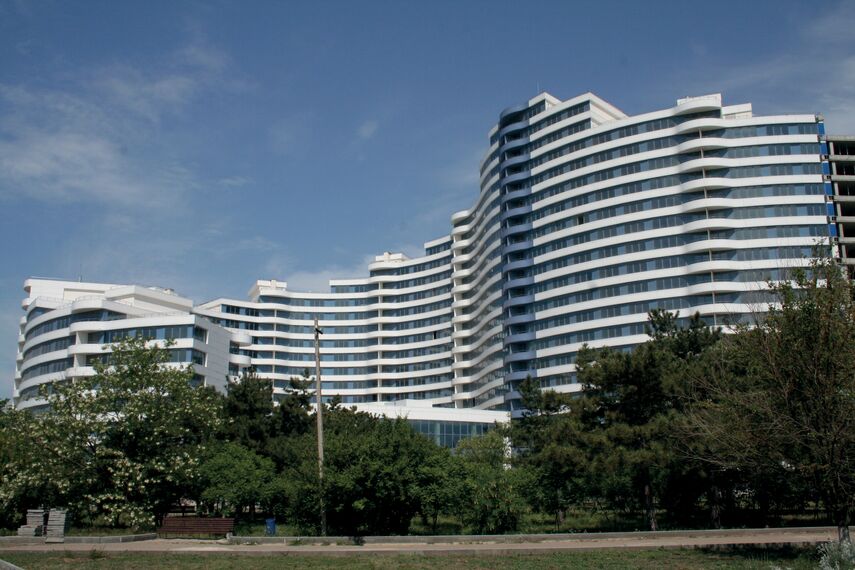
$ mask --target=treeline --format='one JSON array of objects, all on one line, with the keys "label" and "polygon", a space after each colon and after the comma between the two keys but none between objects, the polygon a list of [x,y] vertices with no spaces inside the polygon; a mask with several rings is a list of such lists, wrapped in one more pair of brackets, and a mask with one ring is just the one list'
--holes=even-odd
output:
[{"label": "treeline", "polygon": [[315,420],[305,379],[294,379],[292,388],[275,407],[270,382],[250,375],[230,387],[227,396],[189,387],[192,371],[164,367],[166,352],[133,338],[115,348],[110,366],[99,365],[94,378],[58,385],[49,397],[53,412],[38,415],[6,410],[0,419],[0,525],[13,526],[28,506],[68,506],[81,524],[149,528],[182,501],[194,500],[198,512],[247,518],[270,515],[302,533],[319,533],[322,497],[330,535],[407,534],[414,522],[435,533],[444,520],[472,533],[513,532],[533,516],[549,517],[554,529],[573,530],[573,517],[593,513],[607,521],[593,526],[655,529],[783,525],[792,517],[836,524],[845,540],[855,494],[855,291],[840,267],[830,260],[817,260],[807,271],[793,271],[793,281],[769,287],[779,301],[753,323],[725,334],[694,316],[685,323],[669,312],[653,311],[649,321],[650,341],[631,350],[582,348],[576,362],[581,390],[568,395],[541,389],[536,380],[525,380],[518,388],[527,413],[507,426],[498,426],[482,437],[462,441],[454,454],[413,431],[405,420],[380,419],[334,404],[325,406],[325,476],[322,486],[318,477]]},{"label": "treeline", "polygon": [[115,345],[108,363],[98,363],[93,377],[54,384],[52,392],[44,392],[52,411],[36,414],[6,408],[0,416],[0,529],[19,525],[26,509],[41,505],[68,507],[78,526],[152,529],[166,514],[192,502],[199,514],[235,516],[245,519],[273,516],[299,533],[314,534],[321,530],[320,499],[322,495],[330,535],[407,534],[415,517],[436,528],[439,517],[449,515],[474,532],[501,532],[515,527],[522,505],[506,505],[523,471],[507,470],[506,441],[499,432],[462,444],[455,454],[414,431],[406,420],[379,418],[332,403],[324,406],[325,470],[323,485],[319,483],[315,417],[306,379],[292,379],[292,388],[274,407],[271,381],[249,374],[230,387],[225,397],[208,388],[192,388],[193,370],[165,366],[169,352],[133,337]]}]

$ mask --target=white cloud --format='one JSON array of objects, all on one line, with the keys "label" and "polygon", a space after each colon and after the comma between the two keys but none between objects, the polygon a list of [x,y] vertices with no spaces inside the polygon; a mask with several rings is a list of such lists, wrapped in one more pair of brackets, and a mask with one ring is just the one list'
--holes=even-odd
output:
[{"label": "white cloud", "polygon": [[357,131],[358,137],[363,140],[367,140],[373,137],[377,131],[379,127],[378,121],[373,120],[368,120],[360,125]]},{"label": "white cloud", "polygon": [[855,28],[855,0],[842,0],[835,5],[830,2],[815,14],[806,25],[803,35],[807,41],[818,42],[825,49],[832,45],[840,43],[848,43],[852,41],[852,33]]},{"label": "white cloud", "polygon": [[94,81],[94,85],[103,92],[118,109],[138,114],[150,121],[158,121],[164,114],[177,112],[192,99],[199,87],[198,80],[188,76],[177,75],[147,76],[135,69],[119,66],[100,72]]},{"label": "white cloud", "polygon": [[708,66],[698,72],[698,78],[687,87],[694,93],[722,91],[727,101],[737,103],[733,96],[746,97],[753,102],[755,111],[760,114],[821,112],[825,117],[828,133],[844,134],[855,132],[855,36],[851,33],[855,26],[855,0],[849,0],[829,5],[806,26],[801,34],[790,39],[788,51],[769,59],[752,59],[749,53],[738,63],[729,62],[717,70]]},{"label": "white cloud", "polygon": [[[166,147],[160,125],[167,116],[171,121],[183,113],[209,88],[219,88],[229,57],[198,40],[168,57],[162,65],[143,70],[119,63],[95,69],[60,88],[49,89],[24,85],[0,85],[0,199],[23,197],[49,202],[60,201],[92,202],[115,208],[167,209],[175,215],[180,213],[189,193],[201,187],[192,167],[175,161],[184,151]],[[248,180],[238,177],[223,179],[223,186],[244,185]]]},{"label": "white cloud", "polygon": [[217,184],[229,188],[236,188],[245,186],[252,183],[252,179],[247,177],[241,176],[227,176],[229,177],[224,177],[217,180]]},{"label": "white cloud", "polygon": [[329,280],[367,277],[369,273],[368,266],[374,259],[374,255],[365,255],[351,265],[333,265],[312,271],[302,270],[292,271],[295,267],[292,256],[281,252],[269,257],[264,269],[270,278],[287,282],[288,288],[297,291],[322,292],[329,292]]},{"label": "white cloud", "polygon": [[0,139],[0,195],[8,198],[14,195],[49,201],[95,201],[118,206],[153,207],[176,204],[176,199],[187,186],[181,176],[161,169],[140,177],[139,167],[125,156],[115,142],[103,136],[78,133],[60,133],[43,130],[27,130],[7,139]]},{"label": "white cloud", "polygon": [[[293,256],[283,251],[278,251],[269,257],[264,269],[267,278],[275,279],[282,282],[286,282],[289,289],[297,291],[320,292],[328,292],[330,287],[329,280],[364,278],[369,275],[369,265],[375,261],[375,257],[384,253],[380,252],[357,256],[352,264],[336,264],[314,270],[295,270],[297,266]],[[407,257],[412,258],[423,256],[425,252],[423,244],[401,244],[386,251],[393,253],[404,253]]]},{"label": "white cloud", "polygon": [[201,38],[197,38],[194,42],[180,50],[178,55],[182,62],[193,67],[201,68],[216,73],[223,71],[231,62],[231,58],[224,52],[204,42]]}]

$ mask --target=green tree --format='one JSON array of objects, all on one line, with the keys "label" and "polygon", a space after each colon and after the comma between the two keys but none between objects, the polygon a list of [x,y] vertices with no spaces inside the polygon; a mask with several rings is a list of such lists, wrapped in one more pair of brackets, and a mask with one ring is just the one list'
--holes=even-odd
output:
[{"label": "green tree", "polygon": [[22,523],[24,512],[29,504],[37,504],[39,497],[39,490],[36,485],[30,486],[19,484],[16,480],[16,470],[22,466],[31,455],[32,443],[27,440],[27,435],[31,430],[32,415],[16,410],[8,405],[8,400],[0,400],[0,528],[12,528]]},{"label": "green tree", "polygon": [[419,485],[420,511],[424,518],[425,522],[430,521],[432,532],[436,535],[438,528],[438,520],[441,515],[450,515],[463,519],[462,503],[466,500],[467,487],[464,466],[459,456],[453,455],[449,449],[437,446],[427,457],[424,463],[419,466]]},{"label": "green tree", "polygon": [[687,479],[700,476],[694,465],[687,464],[686,458],[676,453],[673,425],[681,415],[687,363],[697,359],[720,340],[720,331],[708,327],[697,314],[691,317],[686,327],[680,327],[675,314],[658,310],[650,312],[648,331],[651,340],[628,352],[607,348],[594,350],[583,347],[577,358],[578,377],[584,387],[583,396],[576,405],[584,430],[589,434],[589,488],[616,508],[642,507],[650,530],[658,530],[656,512],[662,497],[673,497],[694,486],[686,485]]},{"label": "green tree", "polygon": [[510,446],[501,430],[494,429],[479,437],[462,440],[458,445],[457,452],[463,464],[465,479],[465,500],[462,507],[464,521],[478,534],[498,534],[516,530],[526,509],[523,490],[533,483],[528,476],[529,472],[522,469],[512,469],[509,463]]},{"label": "green tree", "polygon": [[841,267],[831,260],[822,258],[815,261],[808,271],[795,270],[792,281],[771,285],[771,292],[777,300],[765,315],[757,315],[756,325],[728,336],[718,349],[692,370],[693,385],[692,404],[687,423],[687,437],[702,439],[706,444],[704,458],[716,465],[756,473],[775,478],[795,480],[816,490],[837,526],[840,541],[850,540],[848,529],[855,500],[855,367],[855,290]]},{"label": "green tree", "polygon": [[270,459],[261,456],[244,446],[234,442],[223,442],[211,448],[199,467],[199,497],[203,504],[210,505],[215,512],[239,517],[248,509],[251,517],[257,504],[270,504],[272,500],[271,494],[275,492],[276,472],[274,464]]},{"label": "green tree", "polygon": [[[373,534],[407,534],[412,517],[419,512],[421,506],[423,474],[422,468],[435,451],[435,444],[414,431],[404,419],[384,419],[336,406],[324,410],[325,433],[324,496],[329,532],[353,536]],[[289,519],[307,531],[317,531],[319,527],[317,454],[315,434],[313,430],[293,439],[294,456],[299,460],[284,469],[283,476],[289,487],[287,501]]]},{"label": "green tree", "polygon": [[538,511],[553,514],[557,531],[563,521],[565,512],[573,504],[583,500],[585,493],[585,476],[588,459],[582,445],[582,427],[577,414],[569,413],[574,402],[574,395],[558,393],[552,390],[542,390],[538,381],[529,377],[520,383],[519,390],[525,411],[522,417],[511,425],[510,433],[516,452],[514,463],[516,469],[528,470],[534,482],[524,490],[528,503]]},{"label": "green tree", "polygon": [[537,509],[554,514],[557,528],[567,507],[592,499],[619,511],[643,511],[650,529],[659,528],[655,512],[664,505],[677,518],[687,518],[704,492],[707,482],[698,462],[692,462],[676,452],[672,424],[682,412],[686,365],[718,342],[721,333],[711,329],[696,315],[682,328],[674,314],[663,311],[652,311],[649,316],[650,341],[628,352],[611,348],[593,349],[584,346],[577,355],[577,376],[584,389],[577,394],[560,394],[550,390],[541,390],[538,381],[528,378],[518,387],[526,410],[521,419],[512,424],[510,431],[516,451],[515,466],[529,471],[536,481],[527,494],[528,502]]},{"label": "green tree", "polygon": [[273,387],[271,379],[259,378],[255,373],[253,369],[241,375],[237,382],[229,384],[227,394],[224,401],[224,409],[226,420],[224,427],[224,432],[227,439],[253,450],[258,451],[264,449],[268,440],[272,435],[274,423]]},{"label": "green tree", "polygon": [[28,489],[38,489],[38,504],[69,506],[75,516],[105,524],[150,527],[166,513],[171,505],[190,491],[205,445],[220,428],[222,419],[221,398],[212,389],[191,387],[193,368],[168,365],[168,350],[156,346],[148,347],[143,339],[133,338],[113,345],[109,360],[95,364],[95,376],[55,385],[48,398],[50,412],[26,418],[11,434],[16,451],[0,490],[0,500],[7,501],[12,497],[26,495]]},{"label": "green tree", "polygon": [[308,371],[304,371],[303,378],[291,377],[289,384],[289,390],[279,399],[271,418],[270,437],[264,445],[264,454],[273,459],[280,470],[286,467],[292,467],[303,461],[303,455],[305,451],[299,441],[300,437],[310,433],[314,433],[315,423],[311,413],[311,401],[312,395],[309,391]]}]

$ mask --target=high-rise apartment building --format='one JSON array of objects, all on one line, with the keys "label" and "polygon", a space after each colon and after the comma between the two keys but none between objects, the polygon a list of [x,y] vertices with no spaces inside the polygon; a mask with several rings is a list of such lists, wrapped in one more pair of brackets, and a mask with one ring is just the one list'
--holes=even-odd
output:
[{"label": "high-rise apartment building", "polygon": [[[847,217],[846,195],[834,204],[833,178],[849,176],[832,172],[822,118],[812,115],[753,116],[751,104],[723,105],[719,94],[683,99],[667,109],[630,117],[590,92],[564,102],[544,92],[522,105],[504,110],[489,135],[489,147],[481,166],[480,191],[471,209],[452,215],[450,234],[425,244],[425,255],[415,259],[388,253],[377,257],[364,278],[331,280],[329,293],[301,293],[274,279],[256,282],[247,300],[219,299],[192,306],[183,301],[177,315],[133,313],[134,303],[116,291],[127,287],[28,280],[14,397],[18,406],[40,405],[33,397],[36,386],[86,373],[86,357],[116,336],[95,334],[93,330],[138,331],[169,318],[187,328],[178,336],[190,351],[177,356],[200,364],[200,381],[220,386],[249,366],[273,381],[277,395],[287,390],[289,378],[313,367],[313,318],[318,317],[322,329],[321,352],[324,395],[338,395],[344,402],[373,410],[407,409],[427,420],[442,413],[449,433],[469,429],[455,419],[491,423],[479,410],[513,412],[519,409],[517,386],[528,375],[559,391],[577,390],[574,359],[581,345],[631,347],[645,341],[646,313],[655,307],[679,312],[684,319],[697,311],[710,325],[727,326],[750,318],[764,301],[767,280],[785,279],[791,267],[805,265],[815,246],[839,235],[837,223]],[[176,312],[167,293],[134,288],[139,295],[154,295],[168,306],[162,313]],[[74,317],[82,300],[98,304],[83,323]],[[98,290],[75,299],[74,285]]]}]

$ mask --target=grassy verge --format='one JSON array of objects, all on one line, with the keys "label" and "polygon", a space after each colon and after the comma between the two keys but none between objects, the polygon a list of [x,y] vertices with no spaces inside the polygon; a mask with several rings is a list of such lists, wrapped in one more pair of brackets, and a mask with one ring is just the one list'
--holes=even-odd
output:
[{"label": "grassy verge", "polygon": [[[659,570],[663,568],[680,569],[746,569],[769,570],[780,567],[796,570],[815,568],[816,562],[811,551],[774,551],[750,550],[728,553],[693,550],[663,550],[617,550],[508,555],[456,556],[440,556],[430,557],[418,555],[373,556],[352,555],[346,562],[349,570],[425,570],[459,568],[510,570],[532,570],[561,568],[578,569],[622,569]],[[342,557],[262,555],[249,558],[245,555],[227,554],[189,554],[122,553],[112,554],[93,551],[89,553],[69,552],[34,553],[0,552],[0,558],[29,570],[68,568],[81,570],[115,568],[138,570],[153,568],[174,568],[188,570],[217,570],[244,567],[259,569],[288,568],[313,569],[340,568],[344,562]]]}]

